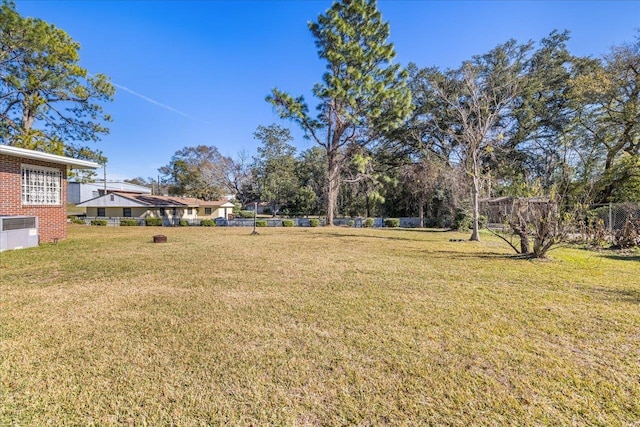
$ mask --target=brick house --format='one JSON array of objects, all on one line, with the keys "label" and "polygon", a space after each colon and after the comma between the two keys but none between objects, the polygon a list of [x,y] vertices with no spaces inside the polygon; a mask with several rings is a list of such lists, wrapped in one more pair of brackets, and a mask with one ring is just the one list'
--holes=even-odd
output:
[{"label": "brick house", "polygon": [[11,146],[0,145],[0,216],[10,216],[15,215],[34,216],[38,218],[38,232],[40,242],[49,242],[66,238],[66,226],[67,222],[66,213],[67,188],[66,181],[69,168],[86,169],[95,169],[101,166],[95,163]]}]

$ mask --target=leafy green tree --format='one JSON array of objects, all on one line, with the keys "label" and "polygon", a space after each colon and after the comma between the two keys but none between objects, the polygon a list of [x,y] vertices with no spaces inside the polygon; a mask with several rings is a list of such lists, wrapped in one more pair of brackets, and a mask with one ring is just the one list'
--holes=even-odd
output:
[{"label": "leafy green tree", "polygon": [[352,147],[355,149],[348,158],[352,159],[345,168],[342,188],[344,193],[340,198],[341,206],[345,212],[351,216],[362,216],[369,217],[384,214],[382,208],[385,201],[385,193],[387,189],[393,188],[397,182],[391,168],[375,153],[360,147]]},{"label": "leafy green tree", "polygon": [[433,82],[442,78],[442,72],[433,67],[420,69],[414,64],[408,64],[408,86],[411,90],[413,108],[410,115],[401,126],[386,134],[385,141],[376,152],[376,159],[395,168],[399,185],[392,191],[388,191],[385,204],[387,212],[392,216],[418,215],[422,223],[426,217],[431,225],[448,226],[453,223],[454,214],[468,197],[470,191],[465,178],[466,174],[460,167],[457,157],[459,142],[449,131],[451,124],[458,120],[455,112],[445,100],[434,89]]},{"label": "leafy green tree", "polygon": [[277,213],[278,207],[282,207],[286,204],[290,204],[294,201],[298,187],[298,178],[296,174],[296,161],[295,156],[296,148],[288,143],[294,140],[289,130],[274,124],[269,126],[259,126],[253,136],[263,144],[257,149],[258,154],[254,159],[254,179],[261,200],[270,203],[273,216]]},{"label": "leafy green tree", "polygon": [[456,118],[448,103],[434,90],[433,82],[442,78],[442,72],[434,67],[420,69],[411,62],[407,68],[408,78],[407,83],[411,92],[412,106],[412,112],[402,125],[386,133],[384,143],[379,151],[391,159],[401,160],[401,164],[414,162],[413,156],[422,157],[426,151],[432,153],[448,165],[452,166],[451,162],[458,143],[447,130],[449,126]]},{"label": "leafy green tree", "polygon": [[297,214],[302,214],[307,216],[313,213],[317,210],[317,196],[314,190],[310,186],[306,185],[299,188],[296,193],[293,202],[292,207],[293,211]]},{"label": "leafy green tree", "polygon": [[344,0],[335,2],[317,21],[309,24],[320,58],[326,61],[326,71],[323,77],[323,82],[314,86],[313,93],[318,100],[318,115],[313,118],[303,97],[295,98],[275,88],[266,100],[274,105],[282,118],[290,119],[299,124],[306,135],[326,150],[327,164],[327,181],[326,185],[327,203],[327,224],[332,225],[336,209],[342,169],[348,158],[348,147],[354,145],[367,145],[379,136],[379,132],[398,126],[411,109],[410,94],[405,81],[406,75],[398,65],[390,64],[395,55],[393,45],[387,41],[389,34],[389,25],[383,21],[375,0]]},{"label": "leafy green tree", "polygon": [[232,162],[231,158],[221,155],[216,146],[208,146],[201,145],[194,147],[186,147],[178,151],[173,155],[169,164],[158,169],[163,176],[164,180],[170,184],[168,191],[172,194],[200,198],[206,200],[216,200],[230,190],[227,184],[227,172]]},{"label": "leafy green tree", "polygon": [[444,181],[444,171],[449,168],[442,160],[427,150],[422,156],[416,158],[415,161],[408,162],[399,169],[399,183],[406,191],[409,200],[413,205],[410,213],[414,215],[417,209],[417,214],[420,221],[419,227],[423,227],[425,215],[425,209],[430,201],[434,196],[439,184]]},{"label": "leafy green tree", "polygon": [[[326,153],[321,147],[315,146],[304,151],[298,156],[297,163],[297,174],[301,188],[309,188],[314,194],[314,205],[309,209],[309,214],[322,214],[325,207],[326,209],[326,184],[327,170]],[[307,196],[304,200],[310,200]],[[300,212],[306,212],[303,208]]]},{"label": "leafy green tree", "polygon": [[114,88],[104,74],[91,75],[79,65],[79,44],[64,31],[37,18],[22,17],[16,10],[14,3],[4,0],[0,6],[0,137],[1,143],[58,154],[97,161],[104,164],[106,160],[100,152],[83,145],[87,142],[98,140],[100,135],[108,133],[106,124],[111,119],[104,111],[100,103],[113,100]]},{"label": "leafy green tree", "polygon": [[123,181],[126,183],[152,188],[152,186],[156,184],[155,180],[151,177],[147,178],[141,177],[143,176],[139,176],[131,179],[124,179]]},{"label": "leafy green tree", "polygon": [[565,193],[573,176],[572,160],[575,158],[576,140],[575,134],[571,131],[575,127],[577,114],[582,107],[571,94],[572,82],[579,72],[578,64],[581,59],[569,54],[566,44],[569,39],[569,33],[553,31],[548,37],[542,39],[539,46],[526,61],[520,92],[513,106],[511,116],[513,122],[505,136],[504,143],[494,152],[492,168],[496,171],[495,177],[502,180],[501,184],[510,195],[517,195],[527,188],[540,187],[541,192],[548,195],[556,188]]},{"label": "leafy green tree", "polygon": [[[614,47],[601,61],[593,60],[583,62],[585,71],[574,80],[574,95],[586,105],[579,116],[580,125],[584,140],[588,141],[584,151],[597,156],[601,159],[602,174],[607,174],[622,157],[640,155],[640,33],[636,38],[635,42]],[[619,180],[607,180],[611,184],[602,186],[597,201],[608,201],[616,190],[614,184],[620,184]]]},{"label": "leafy green tree", "polygon": [[604,173],[602,179],[597,183],[603,193],[606,192],[608,196],[604,201],[609,202],[636,202],[640,201],[640,155],[632,155],[624,154],[608,169]]}]

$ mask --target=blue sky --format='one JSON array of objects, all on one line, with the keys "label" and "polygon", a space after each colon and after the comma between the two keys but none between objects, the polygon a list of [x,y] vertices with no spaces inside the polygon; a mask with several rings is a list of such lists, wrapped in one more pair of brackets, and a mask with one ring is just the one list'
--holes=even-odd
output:
[{"label": "blue sky", "polygon": [[[38,17],[63,29],[81,44],[81,65],[91,72],[107,74],[118,87],[114,102],[104,107],[115,119],[110,125],[111,132],[94,146],[109,157],[107,169],[109,179],[156,177],[158,167],[167,164],[174,152],[186,146],[215,145],[225,155],[236,158],[240,150],[254,156],[258,143],[252,136],[257,126],[275,123],[292,128],[299,151],[312,146],[291,123],[279,119],[272,107],[263,100],[274,86],[295,96],[302,95],[311,103],[310,88],[320,80],[325,66],[317,57],[313,40],[307,28],[307,22],[314,20],[332,4],[330,0],[285,1],[97,1],[16,1],[17,8],[22,15]],[[542,39],[554,29],[571,31],[570,51],[576,55],[601,56],[613,45],[632,41],[640,25],[640,1],[429,1],[379,0],[379,7],[391,30],[391,41],[395,44],[398,62],[404,65],[413,62],[422,67],[454,68],[473,55],[483,53],[511,38],[523,42]]]}]

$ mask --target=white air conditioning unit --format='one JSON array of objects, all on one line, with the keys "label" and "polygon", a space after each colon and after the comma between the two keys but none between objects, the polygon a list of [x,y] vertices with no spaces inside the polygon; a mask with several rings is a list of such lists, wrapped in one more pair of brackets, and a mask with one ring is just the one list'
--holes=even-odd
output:
[{"label": "white air conditioning unit", "polygon": [[38,232],[38,224],[37,217],[31,216],[0,216],[0,251],[38,246],[39,241]]}]

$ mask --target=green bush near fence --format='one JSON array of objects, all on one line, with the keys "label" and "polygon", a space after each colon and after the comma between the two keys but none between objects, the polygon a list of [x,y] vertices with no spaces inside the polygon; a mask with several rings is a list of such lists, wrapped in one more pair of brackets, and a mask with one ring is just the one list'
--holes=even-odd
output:
[{"label": "green bush near fence", "polygon": [[90,222],[92,226],[107,226],[107,220],[101,219],[95,219]]},{"label": "green bush near fence", "polygon": [[310,219],[309,222],[309,226],[312,227],[318,227],[320,225],[320,221],[317,219]]},{"label": "green bush near fence", "polygon": [[147,217],[146,219],[145,217],[145,222],[146,226],[161,226],[163,225],[163,221],[162,218],[151,217]]},{"label": "green bush near fence", "polygon": [[180,220],[179,223],[179,225],[184,227],[185,226],[189,226],[189,222],[186,220]]},{"label": "green bush near fence", "polygon": [[120,221],[120,226],[136,226],[138,225],[137,220],[133,219],[124,219]]},{"label": "green bush near fence", "polygon": [[368,228],[372,228],[374,224],[374,219],[372,218],[367,218],[363,223],[363,227]]},{"label": "green bush near fence", "polygon": [[282,221],[282,226],[285,227],[294,227],[295,225],[295,224],[294,220],[289,219],[285,219],[283,220]]},{"label": "green bush near fence", "polygon": [[86,224],[84,220],[83,219],[73,218],[71,219],[71,223],[76,224],[84,225]]},{"label": "green bush near fence", "polygon": [[205,220],[201,220],[200,225],[202,226],[211,227],[215,227],[216,225],[215,220],[211,219],[203,219]]},{"label": "green bush near fence", "polygon": [[353,220],[349,220],[348,225],[348,227],[353,228],[355,225],[355,221]]},{"label": "green bush near fence", "polygon": [[268,224],[266,220],[257,220],[256,223],[256,227],[267,227]]},{"label": "green bush near fence", "polygon": [[388,218],[384,220],[384,223],[385,227],[390,227],[395,228],[399,227],[400,223],[400,220],[397,218]]},{"label": "green bush near fence", "polygon": [[241,210],[234,215],[239,218],[252,218],[254,217],[254,213],[253,211],[245,210]]}]

